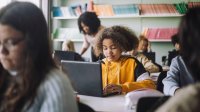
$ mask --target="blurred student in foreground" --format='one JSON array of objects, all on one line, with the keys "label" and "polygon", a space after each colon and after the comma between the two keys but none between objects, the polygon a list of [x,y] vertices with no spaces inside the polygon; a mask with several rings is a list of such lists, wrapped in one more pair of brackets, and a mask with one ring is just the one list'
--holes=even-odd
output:
[{"label": "blurred student in foreground", "polygon": [[52,58],[51,54],[50,45],[50,41],[48,35],[48,31],[46,22],[42,12],[39,8],[31,3],[25,2],[13,2],[0,10],[0,71],[0,112],[77,112],[78,110],[75,97],[69,80],[56,66]]},{"label": "blurred student in foreground", "polygon": [[[170,67],[169,72],[168,70],[166,78],[163,79],[164,88],[163,90],[164,94],[173,96],[174,95],[175,95],[178,89],[182,87],[187,86],[187,85],[195,82],[195,79],[193,79],[192,74],[193,73],[189,70],[187,61],[183,58],[187,56],[188,55],[183,54],[179,56],[180,49],[180,45],[179,41],[185,41],[180,39],[184,38],[182,37],[177,37],[181,35],[180,34],[176,34],[172,36],[172,42],[176,49],[171,52],[169,52],[168,59],[168,64]],[[192,57],[190,57],[189,60],[191,59],[195,59]],[[182,47],[183,51],[182,49],[183,53],[185,51]],[[188,46],[186,43],[184,46]],[[192,55],[191,52],[190,55]],[[180,27],[179,29],[181,29]],[[192,49],[191,50],[192,52]]]},{"label": "blurred student in foreground", "polygon": [[[199,112],[200,102],[200,49],[200,7],[196,7],[196,8],[189,9],[187,13],[183,16],[179,27],[179,31],[178,35],[180,40],[180,54],[182,58],[182,61],[187,65],[187,69],[192,73],[187,75],[190,75],[196,82],[196,84],[193,84],[182,89],[181,90],[179,89],[173,97],[167,101],[164,105],[159,108],[156,112]],[[186,75],[184,74],[175,74],[178,75]],[[182,70],[185,68],[181,69]]]},{"label": "blurred student in foreground", "polygon": [[106,28],[101,34],[98,39],[96,46],[98,50],[102,51],[106,58],[103,59],[102,64],[102,76],[103,80],[104,94],[116,93],[120,94],[122,93],[126,93],[137,89],[146,88],[155,88],[155,84],[154,83],[149,76],[149,73],[145,70],[143,66],[138,60],[133,57],[124,56],[123,57],[122,52],[130,51],[133,48],[137,47],[138,41],[137,37],[135,35],[129,28],[121,26],[111,26],[113,27]]}]

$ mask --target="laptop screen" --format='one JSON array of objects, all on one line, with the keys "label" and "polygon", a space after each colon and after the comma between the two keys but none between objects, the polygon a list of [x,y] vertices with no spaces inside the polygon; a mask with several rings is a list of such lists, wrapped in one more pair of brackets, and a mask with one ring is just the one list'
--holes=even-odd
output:
[{"label": "laptop screen", "polygon": [[78,94],[92,96],[102,97],[103,95],[102,79],[101,70],[101,63],[97,62],[90,62],[72,61],[67,61],[62,60],[61,63],[62,67],[62,71],[66,73],[68,76],[76,92],[77,90]]},{"label": "laptop screen", "polygon": [[61,60],[65,60],[78,61],[84,61],[82,57],[80,57],[82,56],[77,53],[72,51],[65,51],[55,50],[54,53],[54,58],[56,62],[60,65],[61,61]]}]

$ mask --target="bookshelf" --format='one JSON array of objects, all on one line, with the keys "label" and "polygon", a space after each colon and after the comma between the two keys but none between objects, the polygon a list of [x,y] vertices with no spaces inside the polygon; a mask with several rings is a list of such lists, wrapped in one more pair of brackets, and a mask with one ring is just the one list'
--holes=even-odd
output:
[{"label": "bookshelf", "polygon": [[[176,15],[168,14],[165,14],[161,15],[155,15],[157,16],[153,15],[123,15],[109,16],[99,16],[100,19],[104,19],[102,18],[106,19],[107,17],[107,19],[111,18],[109,19],[120,18],[149,18],[153,17],[153,18],[168,17],[180,17],[183,15]],[[62,19],[78,19],[78,17],[51,17],[54,19],[59,19],[57,20]]]},{"label": "bookshelf", "polygon": [[[135,31],[136,35],[138,35],[142,32],[144,28],[173,28],[178,27],[182,14],[148,14],[144,15],[138,14],[140,15],[132,14],[123,14],[125,15],[104,16],[99,16],[100,20],[101,20],[101,24],[107,27],[114,25],[122,25],[127,26],[131,28]],[[55,30],[59,28],[74,28],[78,29],[77,22],[77,20],[78,16],[57,17],[53,17],[53,14],[51,14],[51,27],[50,25],[51,37],[54,42],[54,49],[61,49],[61,43],[66,39],[55,39],[54,34]],[[183,2],[199,2],[199,0],[148,0],[93,0],[94,4],[118,5],[127,4],[177,4]],[[170,39],[150,39],[152,48],[152,50],[156,52],[156,62],[160,64],[161,64],[161,57],[165,55],[166,56],[168,55],[168,51],[172,50],[173,48],[172,43],[171,45]],[[52,0],[51,7],[65,7],[67,6],[87,3],[90,1],[88,0]],[[80,34],[77,29],[77,34],[73,37],[68,38],[75,42],[75,51],[79,53],[81,48],[83,35]],[[90,55],[90,51],[88,50],[84,55],[85,57],[89,57]]]}]

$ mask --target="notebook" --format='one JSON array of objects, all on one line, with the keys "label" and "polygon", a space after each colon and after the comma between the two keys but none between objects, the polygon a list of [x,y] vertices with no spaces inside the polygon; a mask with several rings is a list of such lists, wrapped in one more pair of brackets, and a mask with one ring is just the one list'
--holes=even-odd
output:
[{"label": "notebook", "polygon": [[68,76],[76,92],[77,90],[78,94],[92,96],[102,97],[104,96],[103,93],[102,81],[101,68],[101,63],[97,62],[90,62],[72,61],[63,60],[61,61],[62,71],[66,73],[67,73]]}]

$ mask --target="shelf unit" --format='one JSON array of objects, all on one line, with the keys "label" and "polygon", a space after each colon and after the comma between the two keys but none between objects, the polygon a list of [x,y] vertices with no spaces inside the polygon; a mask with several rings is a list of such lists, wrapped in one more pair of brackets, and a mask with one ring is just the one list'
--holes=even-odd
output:
[{"label": "shelf unit", "polygon": [[[71,41],[76,42],[83,42],[83,39],[70,39]],[[65,39],[54,39],[54,41],[61,42],[65,41]]]},{"label": "shelf unit", "polygon": [[[142,32],[143,28],[147,28],[158,27],[162,28],[173,27],[178,27],[182,15],[172,14],[161,14],[159,15],[129,15],[111,16],[103,17],[99,16],[100,20],[101,20],[101,24],[107,27],[114,25],[122,25],[127,26],[134,30],[136,34],[137,35],[138,35]],[[171,4],[183,2],[199,2],[199,0],[149,0],[93,0],[95,4]],[[154,39],[156,40],[149,40],[152,42],[151,47],[152,45],[152,50],[159,53],[156,54],[156,62],[160,64],[161,64],[161,57],[165,55],[167,55],[168,51],[172,50],[174,48],[173,47],[169,39],[164,39],[160,40]],[[55,29],[60,28],[78,28],[77,23],[77,18],[79,18],[74,16],[72,17],[52,17],[51,15],[51,34]],[[72,4],[88,3],[90,1],[88,0],[52,0],[52,2],[51,7],[56,6],[68,6]],[[72,39],[71,40],[75,42],[75,48],[76,52],[80,52],[81,45],[83,40],[82,37],[76,37]],[[60,49],[60,45],[58,44],[62,43],[63,39],[53,39],[54,43],[54,49]],[[89,57],[91,52],[87,51],[84,55],[85,57]]]},{"label": "shelf unit", "polygon": [[[105,18],[109,19],[122,18],[149,18],[153,17],[153,18],[168,17],[180,17],[184,15],[178,14],[180,15],[174,14],[175,15],[171,14],[161,14],[159,15],[123,15],[109,16],[99,16],[100,19],[107,19]],[[78,19],[78,17],[51,17],[54,19],[59,19],[57,20],[62,19],[67,19],[65,20],[72,19]]]},{"label": "shelf unit", "polygon": [[168,39],[149,39],[150,42],[170,42],[172,40]]}]

